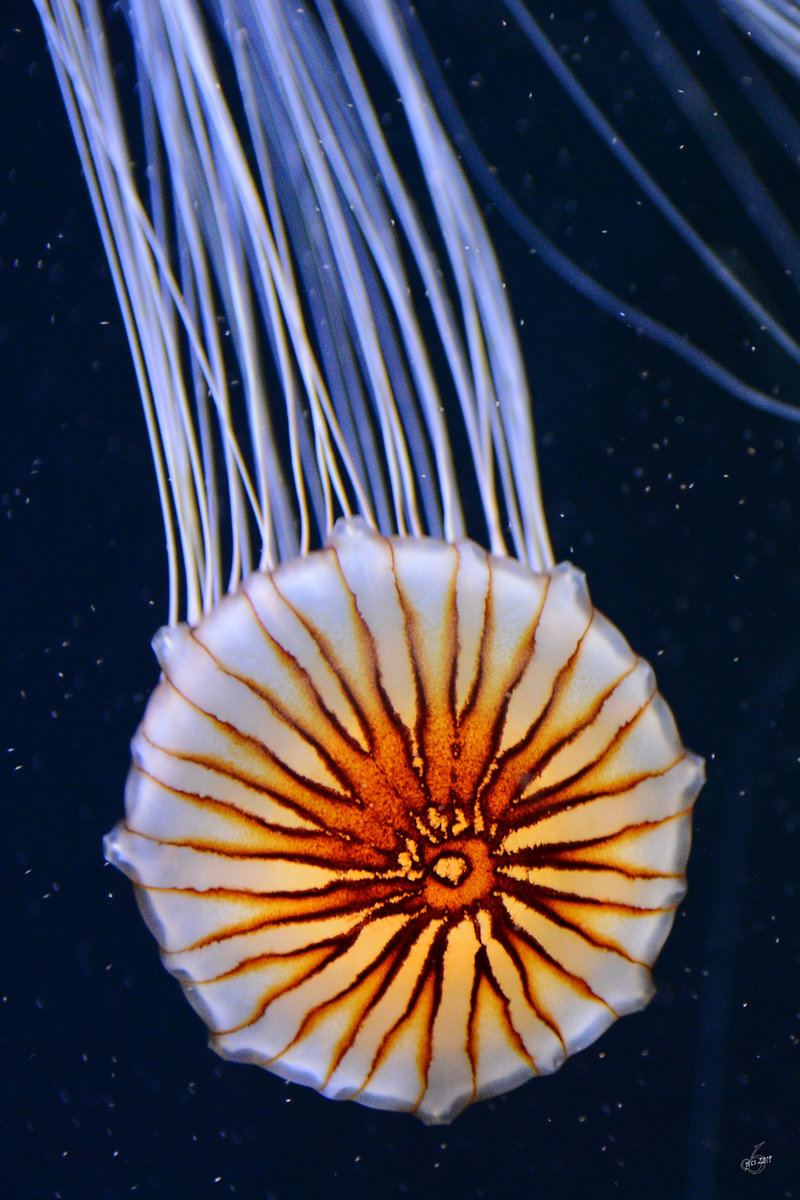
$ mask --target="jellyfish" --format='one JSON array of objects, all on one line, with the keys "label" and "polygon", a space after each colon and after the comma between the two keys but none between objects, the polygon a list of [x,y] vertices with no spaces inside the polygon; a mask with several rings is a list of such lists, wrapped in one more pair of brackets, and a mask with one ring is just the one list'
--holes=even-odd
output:
[{"label": "jellyfish", "polygon": [[[134,361],[164,516],[170,596],[168,623],[153,639],[161,675],[133,740],[123,819],[105,839],[105,856],[129,877],[163,961],[209,1029],[214,1050],[338,1098],[447,1123],[467,1106],[552,1071],[653,995],[651,972],[684,893],[693,804],[703,782],[703,761],[685,748],[649,666],[592,604],[582,572],[553,558],[540,492],[531,404],[512,311],[481,208],[446,126],[446,98],[396,0],[298,5],[285,0],[135,1],[126,14],[135,64],[137,114],[118,80],[111,31],[98,0],[37,0],[110,264]],[[403,120],[402,170],[377,113],[389,102]]]}]

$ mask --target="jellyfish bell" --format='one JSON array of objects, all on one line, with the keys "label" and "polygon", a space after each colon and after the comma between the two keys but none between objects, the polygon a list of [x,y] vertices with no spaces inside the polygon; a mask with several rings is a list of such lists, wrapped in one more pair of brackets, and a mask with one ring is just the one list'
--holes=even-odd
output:
[{"label": "jellyfish bell", "polygon": [[[703,780],[702,761],[684,749],[650,668],[592,605],[581,572],[553,561],[540,496],[529,397],[510,310],[489,236],[393,2],[351,3],[349,12],[397,89],[427,200],[417,205],[396,167],[339,14],[326,0],[306,10],[284,1],[134,4],[130,10],[147,170],[140,179],[132,157],[100,7],[91,0],[38,0],[108,254],[136,364],[165,516],[171,592],[170,621],[153,642],[162,673],[133,742],[123,821],[106,837],[106,857],[128,875],[163,956],[225,1057],[257,1064],[332,1096],[448,1122],[467,1105],[550,1071],[652,995],[651,971],[684,891],[692,805]],[[466,521],[461,499],[470,492],[479,513]],[[467,538],[468,523],[489,548]]]},{"label": "jellyfish bell", "polygon": [[162,631],[155,644],[163,674],[134,741],[124,820],[106,839],[106,856],[134,880],[145,919],[161,945],[162,957],[212,1031],[212,1045],[225,1057],[259,1064],[334,1098],[352,1098],[374,1107],[411,1110],[429,1122],[449,1121],[468,1104],[557,1069],[566,1056],[589,1045],[616,1017],[643,1008],[652,994],[650,972],[684,892],[691,808],[702,778],[702,762],[684,750],[649,667],[591,605],[583,576],[567,563],[540,573],[469,543],[410,536],[386,538],[355,518],[337,522],[324,548],[251,576],[196,625]]}]

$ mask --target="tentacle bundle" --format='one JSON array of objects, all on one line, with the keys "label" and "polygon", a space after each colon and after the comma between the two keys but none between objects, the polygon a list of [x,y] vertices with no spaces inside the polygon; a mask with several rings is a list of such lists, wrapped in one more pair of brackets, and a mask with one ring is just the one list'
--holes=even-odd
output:
[{"label": "tentacle bundle", "polygon": [[199,624],[161,631],[154,644],[163,672],[134,741],[124,820],[106,839],[106,856],[132,878],[164,960],[212,1031],[212,1044],[224,1057],[252,1062],[334,1097],[415,1113],[428,1122],[447,1122],[474,1100],[493,1096],[558,1067],[568,1055],[589,1045],[616,1017],[644,1007],[652,993],[650,972],[684,892],[692,805],[703,779],[702,761],[684,749],[649,667],[591,604],[582,574],[566,563],[540,575],[465,541],[453,544],[426,537],[384,538],[357,520],[339,521],[324,549],[252,576]]}]

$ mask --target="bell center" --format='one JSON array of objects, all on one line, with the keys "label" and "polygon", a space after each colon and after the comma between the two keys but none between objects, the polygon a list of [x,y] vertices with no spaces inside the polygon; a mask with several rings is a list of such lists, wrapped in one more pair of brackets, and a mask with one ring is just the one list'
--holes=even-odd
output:
[{"label": "bell center", "polygon": [[425,900],[432,908],[452,910],[461,909],[481,900],[489,894],[494,884],[494,867],[488,846],[480,837],[458,838],[443,846],[431,848],[432,854],[426,866],[424,881]]},{"label": "bell center", "polygon": [[445,886],[458,887],[471,872],[472,866],[468,857],[460,853],[444,853],[436,859],[431,869],[431,873]]}]

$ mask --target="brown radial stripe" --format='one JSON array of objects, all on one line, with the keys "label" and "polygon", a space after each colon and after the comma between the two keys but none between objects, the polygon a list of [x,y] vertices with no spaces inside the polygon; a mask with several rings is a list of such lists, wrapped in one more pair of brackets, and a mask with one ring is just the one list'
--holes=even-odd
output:
[{"label": "brown radial stripe", "polygon": [[[537,846],[504,852],[504,865],[518,865],[526,867],[548,866],[553,869],[600,871],[614,871],[630,879],[683,878],[683,872],[666,872],[648,869],[637,869],[612,859],[595,856],[594,851],[604,847],[611,850],[613,843],[642,830],[659,828],[663,825],[687,815],[688,809],[659,819],[628,824],[611,833],[572,841],[544,842]],[[583,851],[590,851],[589,857],[580,857]]]},{"label": "brown radial stripe", "polygon": [[[341,786],[346,797],[361,805],[359,797],[369,796],[369,805],[362,804],[363,810],[358,819],[359,826],[368,830],[362,834],[363,840],[378,841],[372,829],[395,828],[409,810],[409,797],[407,792],[399,794],[390,775],[381,766],[380,757],[366,752],[348,737],[339,738],[337,728],[318,734],[297,721],[275,697],[256,682],[227,667],[193,634],[195,643],[204,650],[222,673],[239,682],[268,706],[281,721],[312,746],[329,772]],[[339,823],[334,831],[340,835],[345,831]],[[420,795],[416,804],[421,808],[424,799]],[[275,759],[285,764],[276,754]]]},{"label": "brown radial stripe", "polygon": [[[589,930],[575,918],[567,916],[559,906],[560,903],[574,901],[574,897],[566,894],[562,896],[556,893],[538,895],[536,900],[525,901],[527,907],[560,928],[567,929],[581,937],[599,951],[610,951],[619,955],[635,965],[646,967],[650,965],[638,960],[625,950],[617,945]],[[637,913],[650,915],[655,911],[663,910],[645,910],[637,909]]]},{"label": "brown radial stripe", "polygon": [[475,960],[475,966],[471,997],[467,1045],[473,1080],[473,1091],[472,1100],[475,1099],[477,1079],[476,1074],[476,1066],[478,1055],[476,1024],[478,1017],[478,994],[482,983],[491,989],[499,1002],[505,1016],[506,1030],[520,1058],[524,1060],[535,1074],[539,1073],[535,1060],[531,1056],[515,1026],[511,1015],[509,999],[500,984],[492,968],[477,922],[473,920],[473,925],[479,945]]},{"label": "brown radial stripe", "polygon": [[566,1059],[568,1052],[559,1027],[552,1015],[543,1008],[539,1000],[531,992],[527,973],[518,950],[514,943],[507,919],[502,919],[492,912],[491,919],[493,937],[508,955],[517,972],[524,997],[531,1011],[541,1023],[545,1025],[557,1039]]},{"label": "brown radial stripe", "polygon": [[312,701],[312,706],[316,706],[318,720],[324,720],[330,727],[330,740],[326,741],[313,729],[300,722],[280,700],[275,692],[264,687],[254,678],[244,675],[225,664],[201,638],[196,630],[189,630],[189,635],[195,645],[206,654],[222,674],[238,682],[268,707],[273,714],[312,745],[333,775],[337,773],[337,750],[342,757],[352,755],[367,756],[362,746],[345,730],[323,702],[305,670],[290,653],[279,646],[259,622],[264,637],[272,642],[287,674],[294,676],[294,682]]},{"label": "brown radial stripe", "polygon": [[664,767],[621,776],[617,785],[604,785],[602,790],[583,792],[572,790],[574,785],[593,772],[608,752],[607,748],[600,756],[563,780],[549,785],[515,802],[513,806],[514,817],[513,828],[520,829],[572,809],[596,801],[623,795],[649,780],[665,776],[688,756],[685,751]]},{"label": "brown radial stripe", "polygon": [[429,924],[429,918],[424,915],[397,930],[376,957],[353,977],[352,981],[332,996],[311,1008],[306,1014],[295,1036],[280,1053],[283,1054],[302,1039],[325,1014],[341,1005],[345,998],[358,990],[374,975],[379,976],[374,981],[374,989],[360,1008],[357,1015],[351,1019],[347,1030],[342,1032],[328,1068],[323,1086],[328,1082],[346,1054],[353,1046],[365,1019],[385,994],[398,973],[421,929]]},{"label": "brown radial stripe", "polygon": [[573,652],[558,671],[551,686],[549,699],[521,739],[498,756],[481,782],[479,798],[487,823],[499,820],[505,810],[520,791],[520,779],[524,777],[531,779],[540,771],[541,748],[536,745],[536,735],[557,703],[568,672],[579,657],[583,641],[591,628],[593,609],[588,622]]},{"label": "brown radial stripe", "polygon": [[332,844],[332,839],[348,841],[348,866],[357,869],[380,869],[386,867],[391,860],[388,854],[339,831],[335,833],[279,826],[258,817],[232,803],[209,795],[182,791],[165,783],[136,764],[132,769],[142,776],[149,779],[159,788],[179,798],[184,803],[206,810],[211,809],[236,822],[256,836],[259,843],[264,839],[260,835],[268,834],[274,844],[267,849],[233,847],[221,840],[201,839],[195,836],[178,839],[152,835],[130,823],[130,817],[124,822],[125,828],[141,837],[166,845],[185,846],[231,858],[244,857],[260,859],[289,858],[295,861],[327,866],[339,866],[332,862],[332,852],[341,849]]},{"label": "brown radial stripe", "polygon": [[[228,721],[209,712],[178,689],[174,682],[165,675],[162,681],[176,697],[223,733],[233,749],[238,748],[266,767],[275,769],[288,781],[299,786],[302,795],[315,795],[328,801],[339,801],[343,806],[349,804],[354,808],[360,807],[361,801],[356,797],[335,791],[328,786],[301,774],[262,741],[239,730]],[[297,802],[293,793],[280,791],[276,788],[264,785],[258,778],[240,770],[233,770],[227,762],[215,757],[191,753],[160,744],[141,726],[138,733],[157,750],[169,757],[197,765],[234,779],[255,790],[271,796],[279,803],[295,809]]]},{"label": "brown radial stripe", "polygon": [[[539,887],[534,895],[528,885],[518,888],[514,886],[517,881],[508,881],[511,886],[502,889],[509,895],[513,897],[531,911],[558,927],[568,930],[582,938],[597,950],[604,951],[610,949],[595,932],[587,929],[576,916],[568,915],[559,906],[568,905],[573,908],[585,907],[617,912],[625,916],[644,918],[657,914],[674,911],[675,906],[659,907],[630,906],[593,897],[584,897],[568,892],[558,892],[552,889]],[[633,963],[638,962],[625,951],[620,951],[621,955]],[[517,933],[524,932],[517,927]]]},{"label": "brown radial stripe", "polygon": [[221,926],[212,934],[196,940],[177,950],[160,949],[165,956],[184,954],[238,937],[280,927],[307,924],[311,929],[316,922],[349,916],[361,911],[369,918],[402,905],[402,897],[398,898],[396,880],[383,883],[362,883],[356,904],[350,892],[350,885],[343,883],[332,886],[323,894],[319,889],[304,893],[255,893],[216,888],[196,893],[188,889],[146,888],[139,884],[134,885],[140,890],[148,893],[170,892],[212,900],[252,901],[253,906],[259,909],[259,918],[248,922],[240,921],[231,925]]},{"label": "brown radial stripe", "polygon": [[[536,743],[550,713],[557,707],[559,690],[564,686],[565,672],[574,668],[577,649],[575,655],[560,673],[553,688],[550,699],[543,712],[530,728],[526,737],[499,757],[495,773],[484,783],[488,820],[500,820],[504,812],[522,792],[521,781],[526,787],[542,773],[554,756],[597,720],[605,703],[636,668],[641,660],[635,660],[629,669],[598,695],[586,713],[578,720],[554,743],[545,748]],[[639,717],[653,698],[653,692],[645,705],[641,706],[624,725],[619,726],[591,761],[563,782],[570,782],[601,760]]]},{"label": "brown radial stripe", "polygon": [[[649,968],[652,962],[634,957],[617,939],[600,933],[595,929],[588,930],[571,911],[581,907],[581,898],[569,898],[552,893],[539,896],[539,902],[547,911],[547,915],[553,922],[578,932],[598,948],[608,950],[625,958],[634,965]],[[657,914],[674,914],[677,904],[665,907],[644,909],[606,903],[602,905],[603,911],[614,910],[624,918],[651,923],[652,917]],[[583,908],[589,912],[601,906],[584,904]]]},{"label": "brown radial stripe", "polygon": [[[257,625],[261,629],[264,639],[271,645],[287,667],[301,679],[320,710],[337,733],[354,750],[362,748],[341,723],[338,717],[327,704],[310,671],[301,664],[297,659],[265,626],[245,585],[242,588],[240,594],[247,603]],[[348,702],[357,721],[361,735],[368,748],[373,748],[374,731],[371,724],[360,709],[347,684],[340,674],[336,671],[335,676]],[[283,605],[291,607],[272,583],[274,594]],[[292,610],[294,616],[299,620],[298,615]]]},{"label": "brown radial stripe", "polygon": [[[190,754],[165,747],[148,738],[155,747],[169,757],[195,764],[268,795],[300,816],[307,818],[330,833],[370,844],[377,850],[391,850],[395,843],[393,828],[371,814],[356,793],[342,794],[298,773],[260,741],[239,731],[228,722],[210,713],[178,691],[172,681],[165,678],[165,682],[183,701],[224,732],[234,746],[243,746],[253,755],[278,770],[283,777],[282,784],[286,791],[279,791],[274,787],[265,787],[258,778],[217,758],[196,753]],[[370,796],[374,813],[376,797]],[[339,772],[340,779],[346,779],[343,772]]]},{"label": "brown radial stripe", "polygon": [[411,662],[416,694],[416,720],[414,737],[422,763],[421,778],[427,801],[438,808],[449,800],[452,787],[452,762],[450,750],[456,740],[455,675],[457,659],[456,608],[456,586],[459,564],[457,547],[452,547],[452,562],[446,593],[447,608],[442,617],[442,641],[437,650],[441,662],[446,664],[447,684],[443,690],[445,697],[444,704],[431,703],[430,693],[435,689],[435,682],[431,677],[418,620],[400,577],[394,548],[390,542],[391,566],[395,589],[403,619],[407,647]]},{"label": "brown radial stripe", "polygon": [[[273,962],[284,962],[305,958],[311,959],[308,969],[287,981],[283,981],[267,986],[261,995],[258,1003],[247,1018],[228,1028],[214,1030],[216,1037],[224,1037],[251,1027],[264,1016],[270,1006],[278,999],[295,990],[344,954],[349,947],[351,940],[338,937],[283,953],[261,956],[262,963]],[[285,1053],[285,1048],[271,1056],[273,1061]],[[254,964],[258,962],[256,957]]]},{"label": "brown radial stripe", "polygon": [[491,560],[486,554],[487,583],[483,599],[483,615],[476,669],[470,689],[460,713],[455,713],[455,693],[453,700],[455,731],[453,741],[458,745],[458,757],[454,773],[454,790],[461,804],[471,810],[473,823],[478,819],[477,799],[475,783],[486,766],[486,754],[483,747],[484,729],[480,727],[475,731],[474,726],[479,723],[473,717],[483,677],[487,669],[486,648],[492,621],[493,601],[493,582]]},{"label": "brown radial stripe", "polygon": [[423,963],[420,968],[409,999],[405,1008],[384,1034],[376,1051],[371,1065],[365,1076],[361,1091],[365,1090],[382,1064],[391,1053],[393,1044],[397,1039],[404,1025],[413,1018],[415,1012],[420,1005],[426,1005],[428,1009],[427,1017],[423,1016],[423,1022],[428,1032],[418,1045],[418,1065],[422,1082],[418,1099],[411,1111],[415,1111],[422,1102],[426,1090],[432,1053],[432,1031],[441,994],[441,976],[443,956],[448,930],[444,922],[436,931]]},{"label": "brown radial stripe", "polygon": [[373,727],[373,746],[379,759],[390,764],[393,771],[400,771],[410,795],[418,779],[413,767],[414,749],[410,741],[410,733],[398,718],[382,683],[373,634],[367,625],[358,607],[357,601],[347,582],[335,551],[330,551],[344,593],[348,596],[355,623],[361,631],[362,648],[366,649],[371,671],[370,686],[379,703],[380,723],[374,727],[375,714],[368,717],[337,665],[338,652],[323,632],[300,612],[280,590],[273,575],[272,582],[279,597],[305,629],[316,645],[321,655],[338,679],[360,720]]},{"label": "brown radial stripe", "polygon": [[[484,626],[479,657],[479,670],[468,703],[459,718],[459,740],[464,749],[459,759],[456,785],[463,802],[474,796],[481,797],[475,807],[481,806],[482,798],[481,791],[487,780],[495,775],[500,763],[496,754],[502,738],[509,706],[516,688],[535,653],[535,640],[549,589],[549,579],[543,589],[538,609],[533,613],[527,634],[518,644],[505,693],[491,717],[486,712],[479,712],[479,700],[482,680],[492,667],[488,661],[487,646],[495,629],[495,608],[492,583],[491,564],[489,562],[489,585],[484,613]],[[483,820],[492,820],[492,814],[484,811]]]},{"label": "brown radial stripe", "polygon": [[[619,1015],[590,985],[583,977],[570,971],[557,959],[547,951],[535,937],[519,925],[513,925],[513,933],[509,930],[508,936],[518,939],[536,956],[556,970],[567,982],[569,987],[576,993],[591,1001],[598,1003],[607,1009],[616,1019]],[[536,912],[546,920],[549,919],[549,914],[541,911],[536,904],[517,896],[525,906]],[[572,931],[583,936],[583,932],[579,926],[569,926]]]},{"label": "brown radial stripe", "polygon": [[493,603],[492,572],[491,560],[489,556],[484,554],[487,571],[487,584],[483,599],[482,612],[481,638],[477,658],[477,669],[473,677],[472,683],[466,699],[460,711],[457,715],[459,724],[464,727],[472,710],[475,706],[483,675],[487,668],[486,646],[491,619],[491,611]]}]

